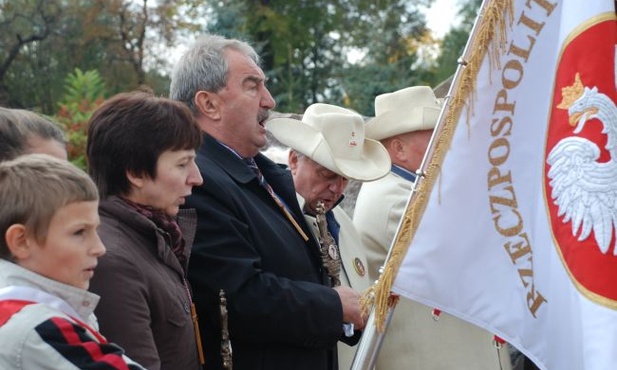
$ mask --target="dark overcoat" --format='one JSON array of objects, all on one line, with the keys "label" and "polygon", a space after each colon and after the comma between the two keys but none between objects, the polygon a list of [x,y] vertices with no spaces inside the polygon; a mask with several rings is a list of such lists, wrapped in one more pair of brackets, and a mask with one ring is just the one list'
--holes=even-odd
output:
[{"label": "dark overcoat", "polygon": [[185,206],[197,209],[198,225],[189,265],[189,279],[193,288],[206,351],[206,370],[221,369],[221,332],[218,290],[223,289],[227,297],[228,323],[233,353],[233,370],[239,370],[329,370],[336,369],[336,343],[342,335],[342,306],[337,293],[328,286],[327,277],[321,266],[317,244],[304,220],[296,199],[291,173],[260,154],[254,158],[267,181],[286,205],[310,239],[306,242],[267,192],[258,182],[256,176],[238,156],[206,134],[203,146],[198,150],[197,163],[204,181],[202,186],[195,187]]}]

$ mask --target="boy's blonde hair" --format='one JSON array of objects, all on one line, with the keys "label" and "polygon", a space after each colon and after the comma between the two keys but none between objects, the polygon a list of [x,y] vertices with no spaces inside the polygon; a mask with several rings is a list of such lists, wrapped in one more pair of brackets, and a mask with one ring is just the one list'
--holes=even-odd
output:
[{"label": "boy's blonde hair", "polygon": [[71,203],[85,201],[98,201],[98,192],[96,186],[87,174],[70,163],[44,154],[30,154],[0,163],[0,236],[0,258],[10,260],[12,258],[5,239],[6,230],[13,224],[21,224],[25,225],[29,233],[35,237],[37,241],[41,243],[45,240],[51,220],[56,212],[61,208]]}]

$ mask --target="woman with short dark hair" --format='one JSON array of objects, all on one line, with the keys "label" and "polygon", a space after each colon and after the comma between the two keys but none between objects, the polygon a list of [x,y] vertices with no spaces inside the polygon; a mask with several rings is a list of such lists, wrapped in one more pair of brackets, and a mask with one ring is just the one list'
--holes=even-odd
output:
[{"label": "woman with short dark hair", "polygon": [[195,214],[185,209],[179,216],[179,209],[194,186],[203,183],[195,162],[195,150],[202,143],[202,135],[188,108],[181,103],[142,92],[119,94],[108,100],[94,112],[89,122],[87,149],[88,170],[99,189],[101,200],[99,211],[101,219],[100,236],[107,249],[106,257],[100,259],[96,276],[91,283],[91,291],[101,295],[101,301],[96,311],[102,333],[112,341],[119,343],[129,355],[149,369],[200,369],[197,326],[193,320],[191,294],[185,278],[190,249],[195,231]]}]

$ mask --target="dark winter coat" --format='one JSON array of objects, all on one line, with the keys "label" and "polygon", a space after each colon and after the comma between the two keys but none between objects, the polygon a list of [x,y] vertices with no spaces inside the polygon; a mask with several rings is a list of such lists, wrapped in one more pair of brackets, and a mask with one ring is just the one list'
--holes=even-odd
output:
[{"label": "dark winter coat", "polygon": [[189,266],[189,279],[193,287],[206,349],[206,370],[222,369],[220,354],[221,334],[219,307],[219,290],[223,289],[227,298],[228,322],[233,353],[233,370],[331,370],[337,368],[336,345],[342,334],[342,306],[337,293],[328,286],[327,278],[321,266],[317,243],[311,233],[298,206],[290,172],[281,168],[261,154],[254,158],[267,181],[286,205],[310,239],[306,242],[263,187],[258,182],[256,176],[237,155],[206,134],[203,146],[198,150],[197,163],[204,180],[203,185],[193,189],[193,194],[187,201],[186,207],[197,209],[198,226]]},{"label": "dark winter coat", "polygon": [[[111,197],[101,202],[99,209],[101,223],[99,234],[108,251],[101,257],[89,289],[102,297],[95,313],[99,320],[101,333],[109,340],[117,343],[124,348],[129,356],[150,370],[200,369],[193,324],[190,314],[190,302],[185,277],[186,266],[181,266],[168,244],[169,236],[149,219],[137,212],[117,197]],[[186,245],[185,252],[188,258],[195,230],[195,215],[181,215],[179,219]]]}]

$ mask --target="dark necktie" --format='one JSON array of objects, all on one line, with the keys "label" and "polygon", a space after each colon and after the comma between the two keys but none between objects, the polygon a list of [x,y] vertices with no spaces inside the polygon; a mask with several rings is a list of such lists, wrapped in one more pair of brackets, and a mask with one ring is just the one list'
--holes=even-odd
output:
[{"label": "dark necktie", "polygon": [[254,159],[252,158],[246,158],[242,160],[247,164],[247,165],[255,174],[257,177],[258,181],[260,185],[266,187],[267,184],[263,175],[259,169]]},{"label": "dark necktie", "polygon": [[260,185],[265,188],[272,198],[276,203],[287,218],[293,225],[305,241],[308,241],[308,237],[302,229],[295,219],[291,214],[285,205],[267,182],[265,178],[259,169],[254,159],[252,158],[246,158],[242,160],[247,164],[247,165],[255,174]]},{"label": "dark necktie", "polygon": [[331,210],[325,213],[326,217],[326,218],[328,226],[328,230],[331,234],[337,244],[339,244],[339,239],[340,225],[334,216],[334,214]]}]

